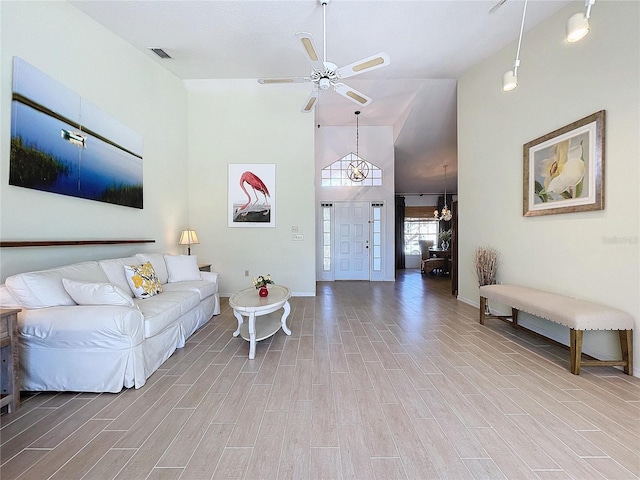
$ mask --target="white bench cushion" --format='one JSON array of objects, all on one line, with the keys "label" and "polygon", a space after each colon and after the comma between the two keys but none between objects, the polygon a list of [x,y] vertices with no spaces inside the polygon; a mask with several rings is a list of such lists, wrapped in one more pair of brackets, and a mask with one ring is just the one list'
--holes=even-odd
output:
[{"label": "white bench cushion", "polygon": [[487,298],[512,307],[518,310],[558,323],[573,329],[582,330],[632,330],[634,326],[634,319],[629,313],[607,306],[564,296],[532,288],[513,285],[486,285],[480,287],[480,296]]}]

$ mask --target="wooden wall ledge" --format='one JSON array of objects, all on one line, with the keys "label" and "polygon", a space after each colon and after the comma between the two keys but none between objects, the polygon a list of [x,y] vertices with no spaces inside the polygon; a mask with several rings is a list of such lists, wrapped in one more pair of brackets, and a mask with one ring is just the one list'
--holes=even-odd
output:
[{"label": "wooden wall ledge", "polygon": [[122,239],[118,240],[73,240],[51,241],[0,241],[0,248],[11,247],[37,247],[60,246],[72,246],[95,245],[135,244],[146,243],[155,243],[155,240],[149,239]]}]

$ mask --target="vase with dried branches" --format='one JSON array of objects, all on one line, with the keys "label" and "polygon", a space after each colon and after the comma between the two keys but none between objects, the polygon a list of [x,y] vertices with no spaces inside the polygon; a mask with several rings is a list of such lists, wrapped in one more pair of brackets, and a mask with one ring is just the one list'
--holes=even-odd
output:
[{"label": "vase with dried branches", "polygon": [[[480,286],[496,284],[496,279],[498,259],[498,251],[491,247],[478,247],[475,252],[475,262],[478,281]],[[486,313],[490,313],[488,302],[485,307]]]},{"label": "vase with dried branches", "polygon": [[491,247],[478,247],[475,252],[475,262],[478,281],[480,286],[484,285],[495,284],[496,280],[498,257],[498,251]]}]

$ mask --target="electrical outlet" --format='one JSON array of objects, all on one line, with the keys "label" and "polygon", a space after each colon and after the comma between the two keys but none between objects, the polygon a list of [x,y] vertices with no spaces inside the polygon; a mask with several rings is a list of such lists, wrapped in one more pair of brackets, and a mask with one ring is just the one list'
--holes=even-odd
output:
[{"label": "electrical outlet", "polygon": [[248,277],[249,275],[249,270],[245,270],[245,277]]},{"label": "electrical outlet", "polygon": [[291,233],[295,234],[299,232],[299,226],[292,226],[291,229]]},{"label": "electrical outlet", "polygon": [[292,237],[292,241],[303,241],[303,237],[304,238],[302,234],[293,234]]}]

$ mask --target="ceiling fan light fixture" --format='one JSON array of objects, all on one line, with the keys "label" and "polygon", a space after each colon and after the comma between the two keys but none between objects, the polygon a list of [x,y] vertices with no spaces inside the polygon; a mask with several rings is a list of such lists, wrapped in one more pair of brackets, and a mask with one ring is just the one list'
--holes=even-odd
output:
[{"label": "ceiling fan light fixture", "polygon": [[[362,107],[371,103],[372,99],[360,92],[339,82],[341,79],[364,73],[389,65],[390,61],[389,54],[382,52],[360,60],[340,68],[334,63],[327,61],[326,14],[326,8],[330,0],[317,0],[323,8],[323,32],[322,59],[319,58],[319,51],[315,46],[312,34],[305,32],[299,32],[295,34],[301,43],[304,52],[311,65],[311,71],[308,77],[292,77],[287,81],[283,79],[258,79],[259,84],[286,83],[295,83],[310,82],[314,84],[314,93],[333,87],[334,91]],[[301,112],[309,113],[314,106],[320,104],[316,94],[315,101],[306,100]]]}]

